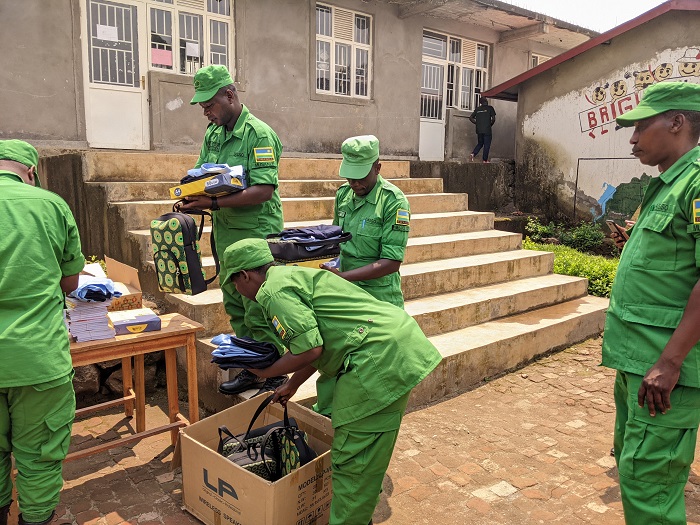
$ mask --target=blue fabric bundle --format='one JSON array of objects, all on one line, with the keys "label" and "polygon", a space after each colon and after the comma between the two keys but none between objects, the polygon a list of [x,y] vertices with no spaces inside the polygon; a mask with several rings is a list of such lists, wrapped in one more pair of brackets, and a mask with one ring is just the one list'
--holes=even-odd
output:
[{"label": "blue fabric bundle", "polygon": [[114,297],[120,297],[122,294],[114,289],[114,284],[111,279],[99,277],[92,277],[81,275],[79,278],[79,284],[78,288],[69,294],[69,296],[85,302],[103,302]]},{"label": "blue fabric bundle", "polygon": [[226,334],[221,334],[214,337],[210,342],[218,347],[212,353],[212,363],[216,364],[222,369],[226,370],[232,368],[261,369],[271,366],[274,362],[280,358],[279,352],[274,344],[255,341],[254,339],[246,337],[237,337]]}]

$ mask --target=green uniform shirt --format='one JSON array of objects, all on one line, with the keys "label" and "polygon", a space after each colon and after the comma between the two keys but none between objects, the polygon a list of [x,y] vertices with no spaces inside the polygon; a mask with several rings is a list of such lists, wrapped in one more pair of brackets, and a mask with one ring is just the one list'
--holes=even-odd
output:
[{"label": "green uniform shirt", "polygon": [[[403,192],[394,185],[378,176],[376,184],[368,195],[358,198],[347,183],[343,184],[336,193],[333,224],[341,227],[343,231],[352,233],[353,238],[349,241],[341,244],[340,271],[352,270],[383,259],[403,261],[409,232],[410,214],[409,204]],[[366,281],[356,281],[355,283],[376,298],[400,307],[404,304],[399,273],[397,272],[378,278]]]},{"label": "green uniform shirt", "polygon": [[0,245],[0,388],[33,385],[64,377],[72,372],[68,334],[63,318],[64,303],[60,283],[61,277],[78,274],[83,268],[84,263],[77,226],[68,205],[56,194],[24,183],[20,177],[8,171],[0,171],[0,215],[4,225]]},{"label": "green uniform shirt", "polygon": [[319,359],[313,363],[323,377],[336,378],[332,407],[333,426],[337,427],[354,422],[378,412],[406,394],[435,368],[441,362],[441,355],[424,335],[414,319],[403,310],[383,301],[377,300],[351,283],[327,271],[303,267],[271,267],[256,297],[272,326],[280,338],[293,354],[299,354],[322,345],[323,351]]},{"label": "green uniform shirt", "polygon": [[[700,147],[696,147],[681,158],[658,177],[651,180],[643,199],[640,215],[624,248],[612,288],[610,306],[607,314],[603,344],[603,364],[608,367],[643,376],[657,360],[680,321],[693,288],[700,278]],[[681,368],[679,384],[700,389],[700,345],[696,345],[687,356]]]},{"label": "green uniform shirt", "polygon": [[271,233],[277,233],[283,229],[282,209],[278,189],[278,168],[282,145],[276,134],[268,125],[251,114],[244,105],[242,111],[233,129],[229,133],[224,126],[209,125],[206,132],[198,161],[195,167],[199,167],[204,163],[226,163],[231,166],[242,165],[246,171],[247,186],[260,185],[273,185],[275,189],[271,199],[261,204],[252,206],[223,208],[212,213],[214,234],[220,259],[226,247],[238,240],[251,237],[262,238]]}]

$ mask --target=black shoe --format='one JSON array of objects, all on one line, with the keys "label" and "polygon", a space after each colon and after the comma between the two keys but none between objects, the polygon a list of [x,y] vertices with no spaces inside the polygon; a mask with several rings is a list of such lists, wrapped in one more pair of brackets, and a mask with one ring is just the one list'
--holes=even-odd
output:
[{"label": "black shoe", "polygon": [[8,521],[8,517],[12,501],[6,505],[0,508],[0,525],[7,525]]},{"label": "black shoe", "polygon": [[228,395],[235,395],[250,389],[259,388],[265,384],[265,380],[252,373],[247,370],[242,370],[234,379],[220,384],[219,389],[220,393]]},{"label": "black shoe", "polygon": [[274,391],[278,387],[284,384],[288,380],[288,376],[284,375],[285,376],[279,376],[266,379],[263,384],[259,391],[251,397],[255,397],[264,393]]}]

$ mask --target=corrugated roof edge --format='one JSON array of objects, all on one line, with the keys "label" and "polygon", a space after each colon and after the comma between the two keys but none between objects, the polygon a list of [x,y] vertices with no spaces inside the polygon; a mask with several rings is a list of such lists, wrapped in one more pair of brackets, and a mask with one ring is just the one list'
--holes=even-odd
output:
[{"label": "corrugated roof edge", "polygon": [[519,85],[524,82],[545,71],[585,52],[670,11],[700,11],[700,0],[670,0],[639,16],[589,40],[553,58],[482,93],[484,97],[517,102]]}]

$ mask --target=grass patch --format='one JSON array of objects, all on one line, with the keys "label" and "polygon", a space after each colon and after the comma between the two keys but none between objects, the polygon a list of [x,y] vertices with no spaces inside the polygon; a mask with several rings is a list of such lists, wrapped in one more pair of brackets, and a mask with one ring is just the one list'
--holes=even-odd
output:
[{"label": "grass patch", "polygon": [[596,296],[609,298],[612,285],[620,258],[608,258],[596,255],[588,255],[568,246],[536,243],[527,236],[523,242],[523,249],[553,252],[555,256],[554,263],[554,273],[566,275],[584,277],[588,279],[588,294]]}]

